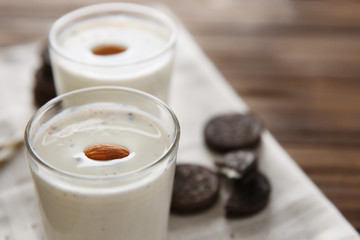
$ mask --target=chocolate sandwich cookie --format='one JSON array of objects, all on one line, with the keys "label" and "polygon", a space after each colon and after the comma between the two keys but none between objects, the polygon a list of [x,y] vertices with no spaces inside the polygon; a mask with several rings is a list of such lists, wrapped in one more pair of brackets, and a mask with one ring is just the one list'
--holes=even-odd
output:
[{"label": "chocolate sandwich cookie", "polygon": [[48,68],[51,68],[51,62],[50,57],[48,44],[47,44],[45,45],[44,45],[41,51],[41,57],[43,65],[44,66]]},{"label": "chocolate sandwich cookie", "polygon": [[236,150],[226,154],[222,157],[215,160],[215,163],[219,169],[220,173],[228,178],[236,179],[240,179],[243,181],[247,181],[254,176],[257,172],[257,158],[254,152],[246,150]]},{"label": "chocolate sandwich cookie", "polygon": [[54,82],[51,70],[47,67],[43,66],[36,71],[35,77],[34,96],[35,106],[40,107],[48,101],[55,97],[56,97],[56,93],[55,89]]},{"label": "chocolate sandwich cookie", "polygon": [[210,121],[206,123],[204,130],[205,141],[208,147],[213,150],[219,152],[227,152],[238,149],[243,149],[256,147],[258,145],[263,128],[262,123],[257,118],[249,114],[231,113],[229,114],[225,114],[214,117]]},{"label": "chocolate sandwich cookie", "polygon": [[239,217],[244,217],[252,215],[257,213],[264,209],[268,203],[271,190],[270,184],[267,178],[263,174],[258,172],[255,176],[248,181],[238,181],[234,184],[234,188],[232,193],[225,206],[226,215],[228,218]]},{"label": "chocolate sandwich cookie", "polygon": [[171,211],[174,213],[183,214],[195,213],[207,209],[213,205],[217,201],[219,194],[220,182],[217,174],[210,170],[204,167],[198,165],[188,164],[180,164],[176,166],[175,176],[172,197],[171,207]]},{"label": "chocolate sandwich cookie", "polygon": [[40,54],[41,56],[41,65],[35,74],[34,98],[35,106],[40,107],[48,101],[55,97],[56,97],[56,93],[54,83],[53,74],[51,66],[50,57],[49,53],[48,46],[49,45],[45,44],[42,49]]}]

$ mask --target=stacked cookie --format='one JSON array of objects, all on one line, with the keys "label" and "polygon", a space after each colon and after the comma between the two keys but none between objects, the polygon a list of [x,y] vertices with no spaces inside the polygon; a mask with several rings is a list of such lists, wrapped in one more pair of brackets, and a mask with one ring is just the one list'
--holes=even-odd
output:
[{"label": "stacked cookie", "polygon": [[34,102],[37,107],[40,107],[48,101],[55,97],[56,95],[53,76],[48,48],[47,44],[42,48],[41,55],[41,64],[39,68],[37,70],[35,74],[34,97]]},{"label": "stacked cookie", "polygon": [[258,170],[258,163],[256,152],[260,142],[263,129],[262,123],[253,115],[247,114],[232,113],[217,116],[209,120],[206,124],[204,130],[204,134],[205,142],[209,149],[220,154],[220,158],[214,160],[219,172],[214,172],[202,166],[183,164],[178,165],[176,171],[172,202],[172,212],[179,213],[192,213],[204,210],[212,206],[218,198],[219,190],[221,186],[218,174],[222,175],[231,186],[225,209],[225,213],[227,217],[241,217],[253,215],[265,208],[269,200],[270,192],[270,184],[266,176]]}]

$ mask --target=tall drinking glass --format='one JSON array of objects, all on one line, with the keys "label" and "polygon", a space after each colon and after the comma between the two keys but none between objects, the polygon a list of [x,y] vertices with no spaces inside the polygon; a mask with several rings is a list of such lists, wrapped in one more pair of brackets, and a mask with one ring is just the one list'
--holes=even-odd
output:
[{"label": "tall drinking glass", "polygon": [[170,84],[176,38],[176,26],[172,19],[161,11],[143,5],[126,3],[106,3],[84,7],[66,14],[58,19],[51,28],[49,36],[51,61],[54,75],[57,94],[61,94],[72,90],[94,86],[112,85],[129,87],[147,92],[167,102]]},{"label": "tall drinking glass", "polygon": [[137,90],[119,87],[96,87],[71,92],[58,96],[39,109],[28,123],[25,133],[25,140],[30,168],[38,197],[40,209],[47,240],[116,240],[120,239],[133,240],[165,240],[166,237],[174,172],[180,133],[179,123],[175,115],[163,102],[148,94]]}]

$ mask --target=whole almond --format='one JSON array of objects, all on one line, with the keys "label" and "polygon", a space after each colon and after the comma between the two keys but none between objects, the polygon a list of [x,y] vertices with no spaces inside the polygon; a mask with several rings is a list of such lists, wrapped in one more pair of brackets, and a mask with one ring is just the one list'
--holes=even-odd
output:
[{"label": "whole almond", "polygon": [[116,159],[123,158],[129,155],[129,150],[123,146],[110,144],[95,144],[97,145],[92,145],[85,148],[84,150],[84,154],[89,158],[93,160],[105,161],[110,160]]},{"label": "whole almond", "polygon": [[105,45],[100,45],[93,48],[92,50],[93,54],[98,55],[102,55],[102,56],[118,54],[123,52],[127,50],[127,47],[119,45],[103,44]]}]

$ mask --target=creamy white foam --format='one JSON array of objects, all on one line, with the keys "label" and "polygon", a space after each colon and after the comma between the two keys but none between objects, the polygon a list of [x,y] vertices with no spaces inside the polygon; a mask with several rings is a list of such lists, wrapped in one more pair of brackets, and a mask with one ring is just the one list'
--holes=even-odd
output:
[{"label": "creamy white foam", "polygon": [[[153,56],[160,52],[165,47],[169,40],[169,37],[164,30],[157,25],[150,22],[132,17],[119,14],[115,16],[103,16],[81,22],[67,29],[58,36],[58,43],[64,53],[83,61],[94,64],[109,65],[128,63],[145,59]],[[124,46],[128,49],[122,53],[105,56],[100,56],[93,54],[91,50],[95,47],[104,44],[111,44]]]},{"label": "creamy white foam", "polygon": [[[34,149],[44,161],[51,166],[62,171],[74,174],[107,176],[110,175],[116,175],[137,170],[149,165],[161,157],[167,150],[170,140],[168,135],[158,122],[147,114],[133,109],[128,111],[117,104],[91,104],[80,108],[70,108],[52,119],[40,129],[34,141],[35,142]],[[87,147],[96,144],[113,144],[123,146],[130,150],[130,155],[125,158],[108,161],[99,161],[88,159],[82,151]]]}]

